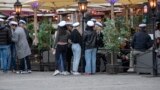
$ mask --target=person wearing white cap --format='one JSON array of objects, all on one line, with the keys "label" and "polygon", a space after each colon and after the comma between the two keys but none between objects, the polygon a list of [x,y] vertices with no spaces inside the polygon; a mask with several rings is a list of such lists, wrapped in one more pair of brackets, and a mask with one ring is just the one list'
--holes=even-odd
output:
[{"label": "person wearing white cap", "polygon": [[[61,21],[58,25],[59,29],[58,27],[57,33],[55,39],[55,41],[53,47],[54,49],[52,50],[55,50],[55,61],[56,63],[55,68],[55,72],[52,74],[55,76],[60,74],[64,75],[68,75],[69,74],[66,70],[66,57],[68,56],[66,56],[68,44],[68,42],[70,34],[67,30],[66,23],[66,21]],[[62,70],[61,72],[61,68],[64,68],[63,72]],[[58,62],[62,62],[63,65],[60,65],[62,64]],[[62,59],[60,59],[61,57],[62,55]]]},{"label": "person wearing white cap", "polygon": [[[11,69],[14,73],[15,72],[17,68],[16,63],[16,58],[17,60],[16,55],[16,49],[15,42],[12,41],[11,46]],[[12,21],[8,22],[7,28],[8,26],[11,30],[12,34],[13,37],[13,34],[18,25],[19,24],[15,21]]]},{"label": "person wearing white cap", "polygon": [[[29,73],[31,72],[30,68],[31,69],[29,65],[28,64],[26,65],[27,62],[29,62],[28,56],[31,55],[31,50],[28,43],[24,29],[21,27],[17,27],[15,28],[14,26],[19,24],[18,23],[13,21],[10,22],[11,28],[13,28],[13,26],[15,30],[14,31],[12,35],[12,40],[15,44],[16,48],[16,52],[17,56],[20,61],[20,64],[19,71],[16,72],[21,74],[25,73]],[[25,68],[26,67],[28,68]]]},{"label": "person wearing white cap", "polygon": [[[132,62],[136,61],[137,54],[138,55],[143,53],[151,47],[152,47],[152,42],[151,37],[147,34],[146,29],[146,24],[140,24],[139,23],[140,31],[135,33],[132,40],[131,45],[132,49],[133,49],[132,53],[133,57],[132,55],[133,58],[130,60],[130,67],[133,67],[134,63]],[[131,68],[127,71],[131,72],[134,71],[134,68]]]},{"label": "person wearing white cap", "polygon": [[94,25],[95,25],[93,21],[89,21],[88,20],[86,29],[84,33],[84,38],[83,39],[85,43],[85,62],[86,60],[85,73],[88,75],[97,73],[96,72],[96,59],[97,45],[96,46],[97,35],[96,31],[94,29]]},{"label": "person wearing white cap", "polygon": [[10,29],[8,29],[4,24],[3,26],[3,21],[5,20],[1,19],[0,20],[1,25],[0,28],[0,34],[1,32],[0,39],[0,59],[1,57],[0,62],[1,66],[0,64],[1,67],[0,68],[1,70],[2,68],[3,72],[7,72],[8,70],[9,68],[10,70],[10,64],[11,60],[10,55],[11,57],[10,51],[11,37],[12,36],[11,33]]},{"label": "person wearing white cap", "polygon": [[72,74],[75,75],[80,75],[80,73],[78,71],[79,64],[81,55],[81,49],[82,37],[80,33],[79,28],[78,28],[80,24],[79,22],[75,22],[77,23],[73,23],[72,27],[73,25],[73,31],[71,33],[71,37],[70,37],[72,45],[73,59],[72,70]]},{"label": "person wearing white cap", "polygon": [[31,46],[33,41],[31,37],[30,36],[29,31],[26,26],[27,22],[26,24],[26,21],[22,20],[19,21],[19,26],[23,28],[26,34],[27,40],[29,44],[30,48]]}]

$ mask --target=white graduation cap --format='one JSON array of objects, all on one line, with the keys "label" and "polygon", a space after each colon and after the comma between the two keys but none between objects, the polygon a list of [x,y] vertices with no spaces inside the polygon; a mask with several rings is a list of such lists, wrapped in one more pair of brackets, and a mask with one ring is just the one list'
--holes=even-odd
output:
[{"label": "white graduation cap", "polygon": [[80,25],[80,23],[78,22],[76,22],[71,25],[74,27],[76,27]]},{"label": "white graduation cap", "polygon": [[101,27],[103,27],[103,26],[100,22],[96,22],[95,24]]},{"label": "white graduation cap", "polygon": [[4,22],[4,19],[0,18],[0,22]]},{"label": "white graduation cap", "polygon": [[10,18],[9,16],[7,20],[14,19],[15,17],[14,16],[10,16]]},{"label": "white graduation cap", "polygon": [[62,27],[66,25],[66,21],[62,21],[57,25],[61,27]]},{"label": "white graduation cap", "polygon": [[91,27],[94,26],[94,22],[93,21],[89,21],[88,20],[87,25]]},{"label": "white graduation cap", "polygon": [[26,23],[24,20],[20,20],[19,23],[27,24]]},{"label": "white graduation cap", "polygon": [[10,21],[9,25],[17,25],[19,24],[15,21]]},{"label": "white graduation cap", "polygon": [[139,24],[140,29],[142,27],[146,27],[146,24]]}]

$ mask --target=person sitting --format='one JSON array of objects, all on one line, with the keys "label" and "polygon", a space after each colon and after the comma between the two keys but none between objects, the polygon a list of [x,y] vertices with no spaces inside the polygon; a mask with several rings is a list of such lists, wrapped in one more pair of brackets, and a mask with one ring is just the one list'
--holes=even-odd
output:
[{"label": "person sitting", "polygon": [[132,40],[131,45],[131,46],[133,49],[132,55],[133,57],[131,61],[129,62],[131,62],[130,65],[130,69],[127,71],[132,72],[134,71],[133,66],[135,61],[136,63],[136,59],[137,55],[139,55],[143,53],[150,48],[151,48],[153,43],[150,36],[149,35],[146,31],[146,24],[140,24],[139,27],[140,27],[140,31],[135,33]]},{"label": "person sitting", "polygon": [[127,71],[129,68],[129,62],[130,48],[130,44],[128,40],[126,39],[123,41],[122,42],[120,46],[120,54],[118,55],[118,59],[121,59],[122,63],[121,63],[123,67],[123,72],[127,72]]}]

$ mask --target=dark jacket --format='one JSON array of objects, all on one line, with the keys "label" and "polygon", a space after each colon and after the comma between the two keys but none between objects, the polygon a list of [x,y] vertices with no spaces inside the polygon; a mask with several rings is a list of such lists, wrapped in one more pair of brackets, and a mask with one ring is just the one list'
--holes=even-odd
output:
[{"label": "dark jacket", "polygon": [[26,29],[24,29],[28,43],[31,48],[32,44],[33,41],[29,34],[29,31]]},{"label": "dark jacket", "polygon": [[132,48],[140,51],[145,51],[151,47],[152,46],[152,42],[151,38],[146,32],[142,31],[138,32],[134,34],[133,39],[131,43]]},{"label": "dark jacket", "polygon": [[72,43],[77,43],[81,44],[82,40],[82,38],[80,34],[77,29],[74,29],[71,33],[71,34],[70,38]]},{"label": "dark jacket", "polygon": [[11,42],[12,33],[9,27],[7,25],[5,26],[1,26],[0,29],[0,39],[1,37],[0,41],[0,45],[6,45],[11,44],[12,40]]},{"label": "dark jacket", "polygon": [[85,29],[87,30],[84,32],[84,39],[85,45],[85,49],[88,49],[97,48],[97,44],[96,46],[97,42],[97,34],[95,30],[94,31],[92,27],[90,27]]},{"label": "dark jacket", "polygon": [[59,42],[63,42],[68,43],[68,40],[70,36],[70,33],[67,29],[65,35],[60,35],[60,31],[58,29],[57,34],[55,37],[55,39],[53,47],[56,48],[57,46],[58,41]]}]

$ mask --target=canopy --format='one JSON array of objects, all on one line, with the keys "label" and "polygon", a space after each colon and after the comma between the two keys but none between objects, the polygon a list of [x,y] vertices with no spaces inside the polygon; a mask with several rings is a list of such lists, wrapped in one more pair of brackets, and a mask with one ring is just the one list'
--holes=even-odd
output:
[{"label": "canopy", "polygon": [[[27,0],[27,1],[23,3],[25,4],[30,4],[34,2],[34,1],[38,1],[40,4],[40,8],[50,9],[53,8],[55,9],[65,7],[72,6],[78,3],[79,0]],[[149,0],[118,0],[117,3],[121,4],[119,5],[128,4],[141,4],[148,1]],[[91,4],[98,4],[96,5],[101,4],[110,4],[106,1],[108,0],[89,0],[87,1]]]},{"label": "canopy", "polygon": [[[149,1],[147,0],[119,0],[116,2],[120,3],[125,4],[139,4]],[[107,3],[107,0],[88,0],[89,2],[96,3]]]}]

